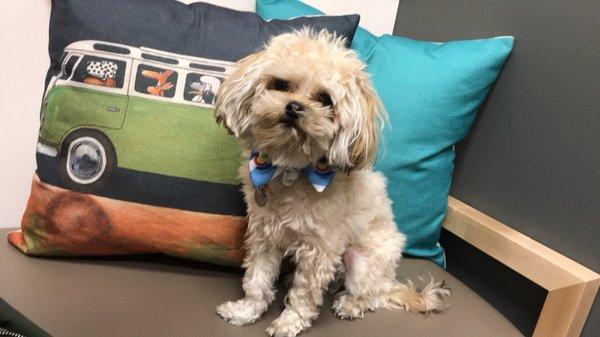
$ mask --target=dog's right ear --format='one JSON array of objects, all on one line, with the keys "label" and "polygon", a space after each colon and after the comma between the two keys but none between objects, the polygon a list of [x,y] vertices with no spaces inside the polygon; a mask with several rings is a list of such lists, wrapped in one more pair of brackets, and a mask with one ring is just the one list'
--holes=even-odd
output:
[{"label": "dog's right ear", "polygon": [[264,57],[264,51],[249,55],[236,63],[234,71],[226,77],[217,94],[215,108],[215,115],[217,123],[225,126],[233,134],[238,137],[247,130],[250,118],[249,114],[249,110],[251,106],[251,100],[262,77]]}]

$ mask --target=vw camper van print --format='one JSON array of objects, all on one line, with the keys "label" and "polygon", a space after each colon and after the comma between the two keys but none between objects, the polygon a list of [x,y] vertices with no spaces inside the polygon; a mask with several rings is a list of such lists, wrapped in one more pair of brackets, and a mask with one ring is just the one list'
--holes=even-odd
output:
[{"label": "vw camper van print", "polygon": [[103,184],[110,178],[113,171],[119,169],[218,184],[237,184],[236,172],[240,157],[237,142],[215,123],[213,116],[214,102],[224,77],[231,71],[233,63],[183,55],[141,47],[135,47],[107,42],[86,40],[73,43],[65,48],[59,73],[50,80],[43,102],[37,151],[40,155],[54,158],[64,184],[72,189],[85,191]]}]

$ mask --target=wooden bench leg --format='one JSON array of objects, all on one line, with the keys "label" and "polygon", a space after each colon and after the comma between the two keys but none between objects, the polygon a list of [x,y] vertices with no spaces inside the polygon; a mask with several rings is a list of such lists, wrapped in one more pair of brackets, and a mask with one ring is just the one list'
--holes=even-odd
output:
[{"label": "wooden bench leg", "polygon": [[536,337],[575,337],[580,335],[600,284],[600,279],[595,281],[587,282],[549,291],[537,323],[533,336]]},{"label": "wooden bench leg", "polygon": [[448,210],[443,225],[446,229],[485,253],[547,290],[548,294],[536,325],[533,337],[575,337],[580,335],[600,285],[600,275],[576,262],[530,238],[453,197],[448,198]]}]

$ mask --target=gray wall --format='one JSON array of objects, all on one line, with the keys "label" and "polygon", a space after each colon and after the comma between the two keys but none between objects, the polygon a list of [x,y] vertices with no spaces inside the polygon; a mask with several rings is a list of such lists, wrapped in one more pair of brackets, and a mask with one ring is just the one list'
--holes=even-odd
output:
[{"label": "gray wall", "polygon": [[[600,270],[600,126],[600,1],[596,0],[529,0],[401,0],[394,34],[428,40],[446,40],[506,35],[514,35],[516,39],[515,49],[500,78],[481,110],[470,135],[458,148],[455,177],[452,190],[453,195],[556,250],[596,271]],[[584,330],[584,336],[597,336],[600,329],[600,305],[597,298],[591,316]],[[449,269],[460,261],[449,259]]]}]

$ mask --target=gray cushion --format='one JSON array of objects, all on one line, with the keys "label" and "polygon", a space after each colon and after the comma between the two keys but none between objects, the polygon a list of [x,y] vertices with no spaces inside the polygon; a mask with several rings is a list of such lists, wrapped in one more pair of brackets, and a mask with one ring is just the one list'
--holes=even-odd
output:
[{"label": "gray cushion", "polygon": [[[263,319],[251,326],[235,327],[227,324],[215,315],[215,306],[223,301],[239,298],[242,294],[239,271],[170,258],[155,257],[89,258],[37,258],[24,256],[2,239],[0,245],[0,296],[14,308],[50,334],[58,336],[142,336],[146,337],[159,336],[266,336],[264,331],[268,325],[282,310],[282,291]],[[332,298],[328,298],[320,316],[311,329],[301,336],[464,336],[522,336],[517,329],[491,306],[463,284],[429,261],[405,258],[399,270],[400,278],[411,278],[430,273],[438,280],[444,279],[453,290],[452,305],[446,312],[426,316],[402,312],[383,311],[367,314],[364,319],[350,322],[336,319],[329,309]],[[5,237],[9,230],[0,230],[0,236]]]}]

